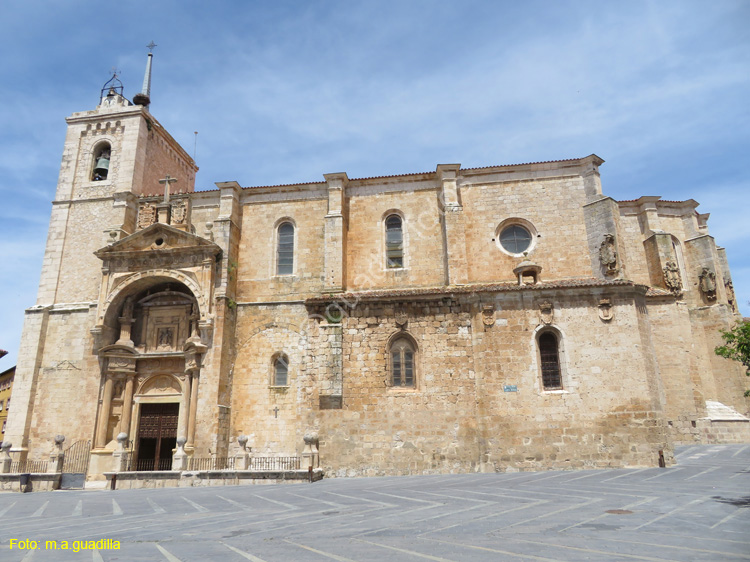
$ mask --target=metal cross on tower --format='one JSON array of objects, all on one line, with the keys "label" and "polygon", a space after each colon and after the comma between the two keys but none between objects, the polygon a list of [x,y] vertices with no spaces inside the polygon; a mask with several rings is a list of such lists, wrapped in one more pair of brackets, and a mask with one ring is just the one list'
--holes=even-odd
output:
[{"label": "metal cross on tower", "polygon": [[169,203],[170,187],[170,183],[174,183],[178,181],[178,178],[173,178],[167,174],[164,179],[158,180],[160,184],[164,184],[165,188],[164,195],[164,203]]}]

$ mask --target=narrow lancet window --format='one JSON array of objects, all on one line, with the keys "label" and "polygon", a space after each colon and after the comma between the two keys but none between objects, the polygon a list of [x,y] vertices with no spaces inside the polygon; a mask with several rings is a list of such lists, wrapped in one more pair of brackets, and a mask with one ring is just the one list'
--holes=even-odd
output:
[{"label": "narrow lancet window", "polygon": [[560,367],[558,339],[554,333],[546,332],[539,336],[538,342],[540,355],[543,386],[545,390],[557,390],[562,389],[562,381]]},{"label": "narrow lancet window", "polygon": [[386,264],[387,268],[404,268],[402,219],[397,215],[389,215],[386,220]]},{"label": "narrow lancet window", "polygon": [[393,343],[390,349],[392,377],[392,385],[395,387],[415,387],[415,350],[408,340],[402,338]]},{"label": "narrow lancet window", "polygon": [[285,222],[278,227],[277,254],[277,275],[292,275],[294,264],[294,227],[290,222]]},{"label": "narrow lancet window", "polygon": [[284,356],[282,356],[277,358],[274,362],[274,375],[273,386],[287,386],[288,382],[288,362]]}]

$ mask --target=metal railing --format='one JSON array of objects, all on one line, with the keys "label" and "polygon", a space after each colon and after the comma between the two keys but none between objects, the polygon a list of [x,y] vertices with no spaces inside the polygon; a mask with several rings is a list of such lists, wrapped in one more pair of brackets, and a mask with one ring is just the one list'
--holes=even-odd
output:
[{"label": "metal railing", "polygon": [[48,461],[40,460],[42,461],[35,461],[27,460],[25,461],[15,461],[11,462],[10,471],[12,473],[46,473],[49,465]]},{"label": "metal railing", "polygon": [[[297,456],[282,457],[268,456],[251,456],[249,470],[256,471],[277,471],[300,470],[301,462],[301,457]],[[188,459],[187,470],[192,471],[225,470],[233,470],[237,467],[235,457],[192,457]],[[158,469],[155,465],[154,459],[140,459],[129,465],[128,471],[141,471],[172,470],[172,458],[160,459]]]},{"label": "metal railing", "polygon": [[134,464],[131,460],[128,470],[131,471],[167,471],[172,469],[172,458],[163,458],[159,460],[158,467],[155,459],[138,459]]},{"label": "metal railing", "polygon": [[209,457],[203,458],[197,457],[188,458],[188,470],[192,471],[209,470],[221,470],[234,469],[235,465],[235,461],[234,457]]},{"label": "metal railing", "polygon": [[300,470],[301,460],[300,456],[284,457],[271,457],[251,456],[250,470],[263,471],[294,470]]}]

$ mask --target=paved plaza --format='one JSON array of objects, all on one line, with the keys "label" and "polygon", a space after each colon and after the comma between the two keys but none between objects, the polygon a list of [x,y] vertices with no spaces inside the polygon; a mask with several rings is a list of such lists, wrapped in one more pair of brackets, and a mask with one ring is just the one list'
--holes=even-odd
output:
[{"label": "paved plaza", "polygon": [[[750,560],[750,445],[679,447],[676,467],[634,469],[342,479],[328,479],[312,484],[117,491],[64,491],[24,494],[0,493],[0,561],[88,560],[243,561],[408,561],[535,560],[539,561],[592,560],[705,561]],[[108,540],[120,542],[120,549],[73,551],[74,541]],[[37,550],[9,549],[11,539],[38,541]],[[59,550],[46,549],[46,541],[56,541]],[[69,550],[61,550],[62,541],[68,541]]]}]

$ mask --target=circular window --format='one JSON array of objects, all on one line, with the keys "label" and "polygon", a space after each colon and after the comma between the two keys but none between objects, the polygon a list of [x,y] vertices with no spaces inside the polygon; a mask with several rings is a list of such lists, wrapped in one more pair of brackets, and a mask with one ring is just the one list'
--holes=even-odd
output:
[{"label": "circular window", "polygon": [[500,223],[495,231],[495,237],[493,240],[501,251],[515,257],[519,257],[525,253],[533,251],[536,245],[538,234],[533,224],[527,220],[517,217],[513,217],[505,220]]},{"label": "circular window", "polygon": [[531,233],[525,228],[517,224],[513,224],[503,229],[500,234],[500,245],[508,252],[514,254],[519,254],[527,250],[531,246],[532,238]]}]

